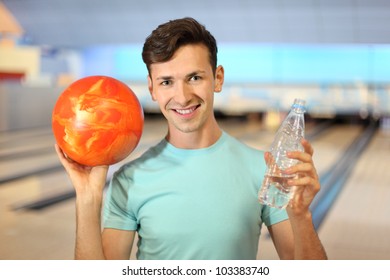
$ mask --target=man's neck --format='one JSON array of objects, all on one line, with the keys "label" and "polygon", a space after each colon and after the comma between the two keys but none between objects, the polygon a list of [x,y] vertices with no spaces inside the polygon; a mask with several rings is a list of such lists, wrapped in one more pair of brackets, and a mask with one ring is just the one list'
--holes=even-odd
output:
[{"label": "man's neck", "polygon": [[196,149],[205,148],[210,146],[217,142],[222,134],[222,130],[221,129],[216,122],[210,126],[212,127],[197,130],[193,132],[182,132],[175,129],[168,129],[168,133],[166,139],[169,143],[178,148],[185,149]]}]

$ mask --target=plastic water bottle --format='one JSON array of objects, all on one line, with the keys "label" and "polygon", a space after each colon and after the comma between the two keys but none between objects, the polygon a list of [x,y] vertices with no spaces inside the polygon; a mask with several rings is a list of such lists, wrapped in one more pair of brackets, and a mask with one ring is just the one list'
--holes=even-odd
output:
[{"label": "plastic water bottle", "polygon": [[262,204],[281,209],[285,208],[288,204],[293,195],[294,187],[287,185],[287,181],[294,178],[295,175],[288,175],[283,173],[284,170],[298,163],[297,160],[288,158],[286,153],[290,151],[302,151],[304,150],[301,144],[301,139],[304,138],[305,124],[304,118],[305,106],[305,101],[301,99],[295,99],[293,104],[289,113],[282,123],[277,132],[269,150],[271,156],[267,164],[267,168],[262,185],[258,194],[259,202]]}]

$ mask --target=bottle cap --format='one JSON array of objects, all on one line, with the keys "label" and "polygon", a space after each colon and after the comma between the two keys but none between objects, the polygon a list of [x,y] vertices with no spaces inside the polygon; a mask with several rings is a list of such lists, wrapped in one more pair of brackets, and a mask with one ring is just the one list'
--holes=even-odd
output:
[{"label": "bottle cap", "polygon": [[305,100],[296,98],[294,101],[294,102],[292,106],[293,109],[300,109],[304,111],[305,111],[305,106],[306,102]]}]

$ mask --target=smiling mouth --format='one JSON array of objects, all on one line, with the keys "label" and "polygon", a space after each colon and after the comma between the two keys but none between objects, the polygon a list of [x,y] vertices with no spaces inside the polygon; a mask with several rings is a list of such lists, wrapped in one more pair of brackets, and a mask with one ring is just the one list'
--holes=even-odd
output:
[{"label": "smiling mouth", "polygon": [[197,105],[189,108],[183,109],[173,109],[175,112],[181,115],[187,115],[192,113],[201,105]]}]

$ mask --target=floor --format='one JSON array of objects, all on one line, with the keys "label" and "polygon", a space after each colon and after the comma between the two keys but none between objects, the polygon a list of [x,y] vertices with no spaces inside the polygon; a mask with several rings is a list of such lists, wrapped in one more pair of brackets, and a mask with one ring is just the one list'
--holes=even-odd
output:
[{"label": "floor", "polygon": [[[25,260],[53,259],[60,260],[73,259],[73,254],[75,235],[75,216],[74,199],[71,198],[39,210],[24,210],[22,206],[40,199],[72,191],[71,185],[64,171],[60,166],[53,149],[54,141],[49,127],[39,129],[0,133],[0,203],[0,259]],[[372,141],[356,163],[353,172],[333,206],[328,213],[318,232],[330,259],[390,259],[390,216],[390,173],[387,166],[390,155],[390,132],[383,130],[378,130]],[[336,124],[318,138],[312,141],[315,151],[314,158],[319,175],[331,166],[359,133],[360,127],[357,123]],[[243,120],[236,118],[220,119],[221,126],[228,132],[242,141],[260,149],[266,149],[272,140],[274,131],[268,128],[258,119]],[[158,117],[146,118],[144,132],[140,144],[127,160],[137,157],[150,146],[158,142],[164,135],[166,129],[165,122]],[[259,244],[258,259],[278,259],[267,232],[263,229]],[[117,164],[110,168],[109,175],[121,165]],[[131,258],[136,258],[134,249]]]}]

